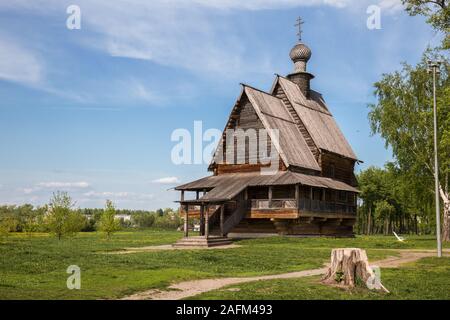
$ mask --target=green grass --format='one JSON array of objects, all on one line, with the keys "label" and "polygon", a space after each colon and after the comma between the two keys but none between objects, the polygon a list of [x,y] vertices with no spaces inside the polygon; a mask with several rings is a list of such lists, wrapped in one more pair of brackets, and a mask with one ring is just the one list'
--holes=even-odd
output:
[{"label": "green grass", "polygon": [[[182,236],[180,232],[168,231],[146,230],[147,231],[120,232],[114,235],[110,241],[106,240],[103,235],[96,233],[82,233],[73,238],[64,239],[60,241],[46,234],[36,234],[30,237],[23,234],[13,234],[0,243],[0,299],[104,299],[121,297],[128,294],[153,288],[165,288],[171,283],[186,280],[216,277],[261,275],[303,270],[320,267],[329,259],[330,249],[337,247],[359,247],[366,248],[371,261],[395,254],[395,248],[433,248],[434,244],[432,237],[420,237],[408,239],[403,245],[390,237],[359,237],[355,239],[301,238],[277,237],[236,241],[242,247],[231,249],[205,250],[179,250],[147,252],[117,255],[105,254],[105,252],[121,250],[126,247],[138,247],[173,243]],[[78,265],[81,269],[81,290],[67,290],[66,285],[67,275],[66,270],[69,265]],[[382,248],[394,250],[378,250]]]},{"label": "green grass", "polygon": [[352,299],[356,300],[367,299],[375,300],[382,299],[393,299],[397,300],[406,299],[450,299],[450,258],[426,258],[398,269],[382,269],[381,278],[382,282],[391,293],[384,293],[373,291],[360,287],[351,290],[347,290],[322,284],[318,276],[293,279],[270,280],[258,281],[231,286],[192,297],[190,299],[217,299],[240,300],[245,299],[256,300],[263,299],[286,300],[317,300],[334,299],[345,300]]}]

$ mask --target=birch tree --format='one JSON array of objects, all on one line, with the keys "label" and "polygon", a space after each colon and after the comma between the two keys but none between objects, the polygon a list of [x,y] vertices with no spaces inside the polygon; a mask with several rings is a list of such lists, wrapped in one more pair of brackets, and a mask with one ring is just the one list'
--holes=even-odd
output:
[{"label": "birch tree", "polygon": [[449,183],[448,178],[450,171],[450,96],[449,61],[443,56],[438,56],[436,52],[429,49],[424,54],[420,63],[415,66],[403,64],[402,70],[383,75],[381,80],[374,84],[377,103],[369,105],[370,110],[369,117],[373,134],[380,134],[385,141],[386,145],[391,147],[399,168],[408,174],[413,175],[427,185],[433,190],[434,169],[433,132],[433,106],[432,77],[427,72],[427,61],[431,59],[443,61],[437,81],[438,150],[440,160],[439,173],[439,194],[443,204],[443,241],[450,241],[450,218]]}]

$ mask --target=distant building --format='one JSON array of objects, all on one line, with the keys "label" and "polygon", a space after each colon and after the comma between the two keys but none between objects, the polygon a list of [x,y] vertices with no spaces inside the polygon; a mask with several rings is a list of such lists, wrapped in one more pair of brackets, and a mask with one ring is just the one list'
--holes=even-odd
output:
[{"label": "distant building", "polygon": [[129,214],[116,214],[115,217],[117,219],[125,221],[131,221],[131,215]]}]

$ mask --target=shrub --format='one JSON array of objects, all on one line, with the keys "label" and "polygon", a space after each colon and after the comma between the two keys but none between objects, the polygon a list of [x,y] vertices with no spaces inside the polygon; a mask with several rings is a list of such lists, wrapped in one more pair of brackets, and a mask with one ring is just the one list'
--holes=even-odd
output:
[{"label": "shrub", "polygon": [[132,219],[137,228],[148,228],[153,226],[155,221],[155,215],[151,213],[141,213],[133,215]]}]

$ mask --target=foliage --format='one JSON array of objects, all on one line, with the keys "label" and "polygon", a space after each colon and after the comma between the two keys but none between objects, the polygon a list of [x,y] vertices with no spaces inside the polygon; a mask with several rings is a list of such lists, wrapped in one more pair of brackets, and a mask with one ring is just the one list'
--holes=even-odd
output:
[{"label": "foliage", "polygon": [[[432,78],[427,72],[427,60],[436,59],[436,55],[428,50],[423,56],[421,61],[415,68],[405,63],[402,70],[389,74],[384,74],[382,80],[375,84],[375,93],[378,103],[370,105],[369,118],[373,134],[378,133],[392,149],[400,167],[421,175],[429,180],[433,171],[433,121]],[[450,64],[442,55],[441,59],[445,62],[441,68],[441,74],[437,82],[437,100],[439,124],[438,132],[439,150],[441,157],[440,171],[442,176],[449,173],[450,157],[450,111],[448,107],[450,100],[450,79],[448,75]]]},{"label": "foliage", "polygon": [[49,205],[49,208],[45,220],[45,222],[51,232],[60,240],[64,236],[71,236],[78,232],[82,229],[86,222],[85,218],[79,212],[72,210],[74,204],[67,192],[58,192],[54,193]]},{"label": "foliage", "polygon": [[149,212],[138,213],[133,215],[133,221],[136,226],[140,228],[148,228],[152,227],[155,221],[155,214],[153,214]]},{"label": "foliage", "polygon": [[[430,202],[427,198],[433,190],[434,171],[433,116],[433,89],[432,78],[427,72],[427,61],[440,59],[444,62],[441,66],[436,86],[438,126],[438,151],[440,159],[439,173],[440,179],[440,197],[444,204],[444,226],[443,230],[444,240],[450,240],[449,209],[449,198],[448,194],[450,167],[450,108],[450,79],[449,75],[450,63],[444,56],[439,56],[437,52],[429,49],[424,54],[420,63],[414,67],[404,63],[402,70],[388,74],[384,74],[382,79],[375,84],[375,94],[378,101],[370,106],[369,118],[373,134],[378,133],[385,141],[386,145],[391,147],[396,161],[392,165],[402,178],[410,184],[407,192],[415,196],[412,201],[414,206],[425,206]],[[422,204],[413,203],[422,200]],[[405,192],[405,188],[399,191]]]},{"label": "foliage", "polygon": [[108,240],[110,238],[113,233],[119,230],[120,230],[120,223],[118,219],[116,219],[116,210],[114,205],[112,201],[110,200],[106,200],[106,203],[105,208],[100,218],[99,225],[99,230],[105,232],[107,236]]},{"label": "foliage", "polygon": [[409,14],[413,16],[418,15],[422,15],[426,17],[429,24],[436,30],[443,33],[444,36],[442,48],[446,49],[450,49],[450,13],[449,0],[402,0],[402,3],[406,6],[406,10]]},{"label": "foliage", "polygon": [[393,163],[387,163],[384,168],[370,167],[360,172],[357,176],[360,192],[359,198],[363,201],[359,203],[357,215],[358,219],[356,227],[356,232],[369,234],[378,233],[391,234],[393,230],[398,233],[405,233],[430,234],[436,229],[431,226],[435,223],[433,211],[433,193],[429,186],[425,185],[422,180],[415,179],[407,172],[402,171]]},{"label": "foliage", "polygon": [[344,279],[344,272],[340,271],[339,271],[337,272],[336,272],[335,276],[335,280],[337,283],[341,283]]}]

